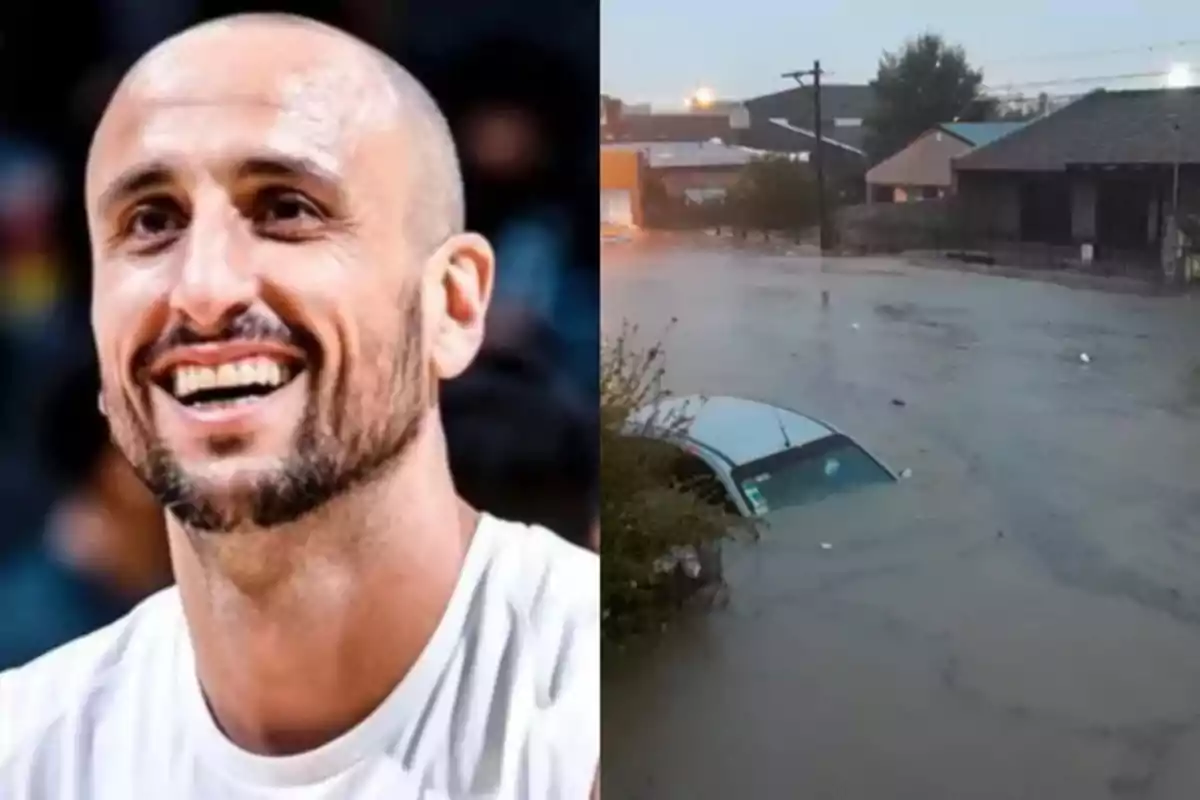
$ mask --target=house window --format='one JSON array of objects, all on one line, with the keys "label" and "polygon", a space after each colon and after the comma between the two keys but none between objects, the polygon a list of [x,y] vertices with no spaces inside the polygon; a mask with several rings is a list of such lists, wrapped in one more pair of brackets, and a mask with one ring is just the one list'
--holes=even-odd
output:
[{"label": "house window", "polygon": [[684,197],[687,202],[695,204],[702,204],[708,202],[719,201],[724,200],[727,194],[727,190],[723,188],[688,188],[684,190]]}]

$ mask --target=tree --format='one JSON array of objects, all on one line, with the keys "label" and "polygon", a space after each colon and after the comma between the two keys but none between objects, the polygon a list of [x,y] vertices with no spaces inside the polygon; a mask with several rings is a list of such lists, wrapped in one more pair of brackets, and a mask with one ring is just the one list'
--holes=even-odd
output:
[{"label": "tree", "polygon": [[938,124],[953,121],[977,121],[993,118],[995,101],[981,93],[983,73],[971,68],[962,47],[948,45],[939,34],[926,33],[905,43],[900,52],[884,54],[879,63],[877,77],[870,83],[876,94],[875,111],[864,121],[867,128],[866,150],[874,164],[897,152],[922,133]]},{"label": "tree", "polygon": [[642,180],[642,201],[645,214],[645,223],[648,228],[671,228],[676,221],[676,204],[672,202],[662,178],[657,172],[647,171]]},{"label": "tree", "polygon": [[808,164],[783,155],[768,155],[754,160],[745,167],[731,191],[726,204],[734,226],[743,230],[752,229],[768,233],[772,231],[784,231],[798,236],[803,230],[817,223],[816,204],[816,181]]}]

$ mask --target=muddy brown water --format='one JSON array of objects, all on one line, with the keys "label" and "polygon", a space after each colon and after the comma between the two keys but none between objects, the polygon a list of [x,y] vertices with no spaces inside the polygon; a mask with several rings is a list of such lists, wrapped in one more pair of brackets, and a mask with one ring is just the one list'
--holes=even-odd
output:
[{"label": "muddy brown water", "polygon": [[911,480],[780,515],[759,544],[733,546],[728,553],[729,607],[684,620],[650,644],[606,655],[603,718],[605,791],[619,798],[1142,798],[1191,798],[1200,793],[1200,323],[1200,300],[1130,296],[914,267],[889,259],[816,260],[679,249],[645,253],[629,248],[605,259],[603,310],[607,331],[633,319],[648,339],[677,317],[668,337],[668,382],[678,391],[747,395],[812,413],[837,424],[896,469],[912,468]]}]

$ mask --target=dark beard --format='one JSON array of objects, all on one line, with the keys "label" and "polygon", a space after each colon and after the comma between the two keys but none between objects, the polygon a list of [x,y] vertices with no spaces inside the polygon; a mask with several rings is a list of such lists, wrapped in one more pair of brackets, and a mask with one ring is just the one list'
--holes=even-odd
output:
[{"label": "dark beard", "polygon": [[[333,393],[335,407],[330,417],[330,430],[323,436],[316,396],[311,394],[289,458],[281,470],[262,477],[234,498],[215,498],[187,475],[173,455],[146,429],[141,430],[142,441],[155,442],[133,466],[142,480],[167,511],[187,529],[197,532],[227,533],[243,527],[269,528],[296,522],[333,500],[370,481],[403,456],[417,435],[429,400],[421,363],[421,312],[419,292],[413,291],[403,308],[401,337],[391,360],[390,402],[384,413],[389,415],[374,425],[348,412],[349,386],[340,378]],[[379,398],[359,398],[370,402]]]}]

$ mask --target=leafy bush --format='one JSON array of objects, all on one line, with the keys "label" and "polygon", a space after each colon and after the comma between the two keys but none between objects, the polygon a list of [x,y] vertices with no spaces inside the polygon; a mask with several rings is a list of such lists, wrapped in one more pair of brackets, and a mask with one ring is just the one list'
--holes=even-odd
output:
[{"label": "leafy bush", "polygon": [[[618,641],[638,633],[659,628],[681,605],[678,576],[655,569],[655,563],[675,548],[690,546],[700,552],[711,551],[746,523],[705,500],[690,487],[676,481],[672,473],[678,451],[660,441],[625,435],[624,429],[631,413],[669,395],[663,386],[664,358],[661,344],[642,349],[633,342],[638,329],[625,325],[615,339],[604,341],[601,356],[601,389],[600,476],[603,495],[601,506],[603,627],[606,640]],[[720,574],[704,576],[719,584]]]},{"label": "leafy bush", "polygon": [[805,229],[817,224],[816,181],[810,165],[781,155],[769,155],[754,159],[741,172],[727,199],[729,223],[742,230],[779,231],[797,235]]}]

